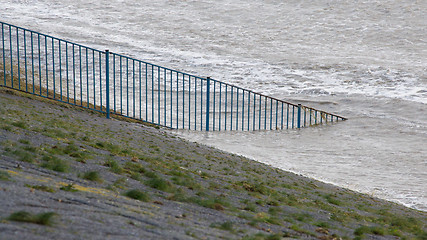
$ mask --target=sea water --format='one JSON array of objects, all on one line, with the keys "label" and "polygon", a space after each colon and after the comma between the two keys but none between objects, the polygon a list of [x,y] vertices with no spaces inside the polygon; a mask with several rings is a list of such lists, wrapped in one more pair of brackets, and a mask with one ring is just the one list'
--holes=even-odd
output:
[{"label": "sea water", "polygon": [[414,0],[335,1],[223,0],[181,1],[175,0],[141,1],[112,0],[107,2],[96,0],[90,1],[18,0],[12,1],[0,0],[0,20],[99,49],[105,49],[204,77],[208,76],[284,100],[303,104],[348,117],[349,121],[298,130],[243,132],[214,132],[174,131],[180,136],[246,156],[282,169],[294,172],[427,211],[427,53],[427,2]]}]

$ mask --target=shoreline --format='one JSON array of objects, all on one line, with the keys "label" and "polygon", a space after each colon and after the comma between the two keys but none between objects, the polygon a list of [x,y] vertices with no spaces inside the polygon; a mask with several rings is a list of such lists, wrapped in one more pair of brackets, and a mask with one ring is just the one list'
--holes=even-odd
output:
[{"label": "shoreline", "polygon": [[[340,184],[336,182],[322,178],[310,175],[311,174],[305,174],[299,171],[290,169],[286,169],[279,167],[281,166],[276,166],[270,163],[265,162],[258,160],[254,157],[250,156],[246,156],[243,154],[236,152],[229,151],[223,150],[226,152],[244,157],[260,163],[265,164],[273,168],[277,168],[283,171],[288,172],[304,177],[318,181],[336,186],[342,188],[357,192],[374,198],[378,198],[386,201],[395,203],[417,211],[419,211],[427,213],[427,209],[421,209],[410,205],[400,200],[393,199],[389,199],[383,194],[377,194],[373,192],[375,191],[359,190],[364,186],[360,187],[351,187],[350,183],[344,184]],[[181,133],[178,133],[177,136],[185,139],[189,141],[193,140],[186,137]],[[213,144],[201,143],[209,147],[218,148]],[[173,134],[175,131],[184,132],[188,130],[172,130]]]}]

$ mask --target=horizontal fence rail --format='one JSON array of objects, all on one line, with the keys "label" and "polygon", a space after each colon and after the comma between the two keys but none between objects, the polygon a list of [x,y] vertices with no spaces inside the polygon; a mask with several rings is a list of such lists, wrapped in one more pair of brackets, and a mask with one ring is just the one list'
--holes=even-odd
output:
[{"label": "horizontal fence rail", "polygon": [[305,106],[291,103],[267,96],[210,78],[203,78],[107,51],[102,51],[2,22],[1,26],[0,61],[0,71],[3,75],[0,85],[105,113],[108,118],[111,113],[175,129],[185,129],[209,131],[240,130],[244,131],[301,128],[325,123],[347,120],[340,116]]}]

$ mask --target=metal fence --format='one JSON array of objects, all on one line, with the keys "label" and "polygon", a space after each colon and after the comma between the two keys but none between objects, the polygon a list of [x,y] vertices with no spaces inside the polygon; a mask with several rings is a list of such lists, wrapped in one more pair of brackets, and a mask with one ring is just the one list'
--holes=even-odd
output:
[{"label": "metal fence", "polygon": [[1,22],[1,31],[0,72],[3,72],[3,79],[0,79],[0,85],[29,93],[106,113],[108,118],[111,113],[171,128],[213,131],[234,130],[268,130],[298,128],[345,120],[345,118],[309,107],[290,103],[213,79],[200,77],[174,70],[107,51],[101,51],[85,46],[5,23]]}]

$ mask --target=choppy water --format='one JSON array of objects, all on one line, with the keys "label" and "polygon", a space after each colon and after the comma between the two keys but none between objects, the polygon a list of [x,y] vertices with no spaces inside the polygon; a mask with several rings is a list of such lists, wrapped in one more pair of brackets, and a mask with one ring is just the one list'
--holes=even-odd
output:
[{"label": "choppy water", "polygon": [[31,1],[0,1],[0,19],[9,23],[46,33],[98,48],[133,56],[140,59],[203,76],[209,76],[282,99],[300,101],[310,106],[337,113],[351,119],[347,122],[297,131],[204,133],[184,131],[176,132],[181,136],[247,156],[283,169],[292,171],[427,211],[427,107],[427,2],[422,0],[334,1],[223,0],[185,1],[164,0],[158,1],[90,1]]}]

